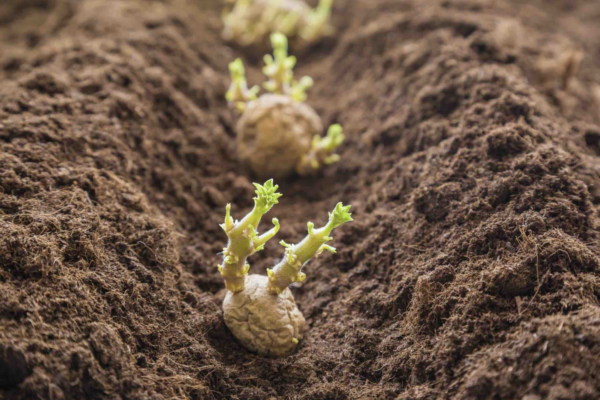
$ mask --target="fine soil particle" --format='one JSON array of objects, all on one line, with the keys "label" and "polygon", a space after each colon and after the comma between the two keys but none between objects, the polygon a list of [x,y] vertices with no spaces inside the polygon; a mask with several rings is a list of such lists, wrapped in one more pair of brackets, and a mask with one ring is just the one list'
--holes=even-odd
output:
[{"label": "fine soil particle", "polygon": [[[220,228],[227,202],[238,219],[252,207],[253,177],[236,157],[235,117],[223,98],[229,82],[227,64],[240,53],[220,40],[222,2],[215,0],[19,0],[0,3],[0,398],[11,399],[509,399],[595,399],[600,398],[600,254],[597,216],[600,202],[600,24],[600,3],[583,0],[336,0],[332,19],[338,35],[299,58],[297,76],[311,75],[316,83],[307,101],[323,118],[324,125],[343,123],[347,139],[340,149],[341,161],[311,179],[294,177],[276,182],[284,195],[269,215],[282,223],[279,239],[294,243],[306,235],[306,221],[322,224],[337,201],[352,204],[355,221],[333,233],[338,253],[317,258],[306,267],[307,281],[291,289],[310,329],[294,356],[271,360],[251,354],[235,341],[223,322],[221,304],[226,292],[216,266],[226,239]],[[284,253],[275,240],[250,259],[253,273],[262,273]],[[260,63],[247,63],[250,84],[261,83]]]}]

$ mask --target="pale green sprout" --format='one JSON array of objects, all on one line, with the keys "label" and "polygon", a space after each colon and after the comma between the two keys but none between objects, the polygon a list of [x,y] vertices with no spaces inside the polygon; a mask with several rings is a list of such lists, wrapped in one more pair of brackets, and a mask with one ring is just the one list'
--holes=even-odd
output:
[{"label": "pale green sprout", "polygon": [[328,165],[336,162],[340,160],[340,156],[334,152],[343,142],[345,138],[341,124],[334,124],[329,127],[326,137],[322,137],[319,135],[314,135],[311,145],[311,150],[303,157],[298,166],[297,171],[300,175],[303,175],[309,173],[311,169],[316,170],[320,168],[322,164]]},{"label": "pale green sprout", "polygon": [[[261,40],[265,37],[272,31],[273,27],[277,22],[281,20],[280,12],[278,6],[281,0],[270,0],[262,12],[258,21],[258,22],[253,25],[253,30],[255,34],[255,40],[252,41],[257,42]],[[245,45],[252,44],[250,43],[244,43]]]},{"label": "pale green sprout", "polygon": [[251,33],[257,30],[256,29],[255,24],[248,20],[249,12],[252,2],[252,0],[227,0],[228,3],[235,3],[232,10],[225,8],[222,12],[222,19],[224,24],[223,37],[227,40],[231,40],[237,37],[243,44],[248,45],[252,43],[257,39],[257,35]]},{"label": "pale green sprout", "polygon": [[320,38],[332,34],[334,29],[329,25],[333,0],[320,0],[319,4],[316,9],[311,10],[305,18],[305,26],[300,31],[300,35],[302,39],[309,43],[315,42]]},{"label": "pale green sprout", "polygon": [[295,35],[298,22],[301,18],[301,14],[297,12],[286,12],[282,9],[281,4],[284,0],[269,0],[261,16],[261,23],[264,30],[263,37],[270,33],[275,32],[280,33],[286,36]]},{"label": "pale green sprout", "polygon": [[264,56],[265,67],[263,69],[263,73],[270,79],[262,85],[266,90],[275,94],[286,95],[290,95],[294,100],[302,102],[307,98],[306,92],[313,84],[312,78],[308,77],[304,77],[298,81],[294,81],[294,75],[293,70],[297,61],[296,56],[288,56],[288,39],[283,33],[275,33],[271,35],[271,41],[273,49],[273,56],[269,54]]},{"label": "pale green sprout", "polygon": [[228,3],[234,3],[232,10],[224,9],[222,13],[222,18],[224,26],[223,35],[224,39],[229,40],[235,40],[243,46],[247,46],[253,43],[262,41],[265,38],[272,32],[279,32],[289,35],[296,35],[296,28],[301,17],[298,13],[292,12],[285,12],[281,7],[282,0],[265,0],[261,1],[253,0],[227,0]]},{"label": "pale green sprout", "polygon": [[277,193],[278,185],[273,185],[273,180],[269,180],[264,185],[254,184],[257,190],[253,210],[240,221],[234,221],[230,214],[231,205],[227,204],[225,222],[220,225],[230,239],[228,245],[223,252],[223,263],[218,268],[225,281],[226,288],[234,293],[242,291],[245,286],[246,279],[250,266],[246,261],[249,256],[263,249],[266,242],[278,233],[280,226],[276,217],[272,221],[274,227],[262,235],[258,235],[257,228],[263,215],[267,213],[278,201],[281,194]]},{"label": "pale green sprout", "polygon": [[229,10],[225,8],[222,13],[222,20],[224,25],[224,29],[222,35],[224,39],[229,41],[234,40],[244,47],[260,41],[273,31],[273,27],[284,23],[283,19],[287,19],[282,16],[278,5],[281,0],[269,0],[265,1],[249,0],[227,0],[228,3],[234,3],[233,9]]},{"label": "pale green sprout", "polygon": [[283,15],[273,21],[273,32],[281,33],[287,37],[295,35],[298,24],[302,16],[299,12],[291,12]]},{"label": "pale green sprout", "polygon": [[[304,102],[307,98],[307,90],[312,87],[314,83],[311,77],[306,76],[297,81],[293,79],[293,69],[296,64],[296,57],[288,55],[288,41],[286,36],[280,33],[271,34],[271,40],[274,51],[273,56],[269,54],[264,56],[265,66],[262,72],[270,79],[262,85],[265,89],[275,94],[284,95],[288,95],[297,102]],[[228,102],[233,104],[238,112],[243,113],[247,106],[248,102],[256,100],[260,89],[257,85],[248,88],[244,66],[242,60],[239,58],[229,64],[229,68],[232,82],[225,96]]]},{"label": "pale green sprout", "polygon": [[302,281],[307,277],[301,270],[304,265],[311,259],[317,256],[326,250],[332,253],[336,252],[335,247],[325,244],[333,239],[330,235],[333,230],[343,224],[353,220],[349,211],[351,206],[345,206],[341,203],[338,203],[333,211],[329,215],[329,221],[324,227],[315,230],[313,222],[307,222],[308,234],[302,241],[295,245],[291,245],[284,242],[279,242],[286,248],[285,254],[281,262],[272,269],[267,269],[268,279],[267,289],[270,293],[278,295],[292,283]]},{"label": "pale green sprout", "polygon": [[328,132],[325,138],[317,136],[313,138],[312,147],[314,149],[319,153],[323,154],[322,159],[325,164],[330,164],[339,161],[339,155],[333,153],[337,147],[339,147],[344,141],[345,137],[342,126],[339,124],[334,124],[329,127]]},{"label": "pale green sprout", "polygon": [[312,78],[308,76],[304,76],[299,82],[295,81],[291,89],[291,97],[295,100],[299,102],[303,102],[307,100],[307,95],[306,91],[314,85],[314,82]]},{"label": "pale green sprout", "polygon": [[286,36],[280,33],[274,33],[270,36],[273,49],[273,57],[269,54],[264,56],[265,67],[263,69],[263,73],[270,79],[262,85],[263,87],[270,92],[277,94],[286,94],[289,90],[290,85],[293,79],[293,69],[296,64],[296,57],[292,56],[288,56],[288,41]]},{"label": "pale green sprout", "polygon": [[242,60],[238,58],[233,62],[229,64],[229,68],[232,82],[231,83],[229,89],[226,93],[226,99],[231,103],[235,104],[237,110],[242,113],[245,109],[248,102],[256,99],[260,89],[258,86],[254,86],[248,90],[245,72],[245,69]]}]

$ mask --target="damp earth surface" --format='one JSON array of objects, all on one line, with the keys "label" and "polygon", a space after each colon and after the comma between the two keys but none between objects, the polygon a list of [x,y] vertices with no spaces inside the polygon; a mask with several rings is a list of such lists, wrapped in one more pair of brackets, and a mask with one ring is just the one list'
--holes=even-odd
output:
[{"label": "damp earth surface", "polygon": [[[228,63],[245,52],[221,40],[221,1],[197,0],[19,0],[0,3],[0,399],[469,399],[596,399],[600,397],[600,260],[598,217],[600,190],[600,3],[591,1],[443,0],[336,0],[331,18],[337,34],[303,54],[295,73],[314,77],[307,103],[322,117],[324,126],[341,122],[347,139],[338,151],[342,159],[311,178],[291,177],[277,181],[284,196],[270,215],[282,223],[279,239],[294,243],[306,235],[306,220],[320,225],[338,200],[353,206],[354,222],[335,233],[336,255],[323,255],[306,266],[307,281],[290,288],[306,321],[306,332],[295,353],[285,358],[264,358],[244,349],[224,324],[221,307],[226,294],[217,267],[226,238],[220,228],[227,202],[236,216],[251,210],[254,176],[236,155],[236,116],[224,99],[229,83]],[[252,258],[252,273],[264,275],[284,252],[274,241]],[[245,56],[249,82],[261,82],[261,64]]]}]

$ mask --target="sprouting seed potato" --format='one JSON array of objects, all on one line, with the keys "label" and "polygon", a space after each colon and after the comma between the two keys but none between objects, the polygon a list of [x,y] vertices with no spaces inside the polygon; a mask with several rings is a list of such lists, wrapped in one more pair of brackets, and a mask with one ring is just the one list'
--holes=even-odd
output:
[{"label": "sprouting seed potato", "polygon": [[263,185],[256,184],[255,208],[240,221],[234,221],[230,213],[231,207],[227,204],[225,221],[221,226],[229,238],[228,246],[223,250],[223,262],[218,267],[228,291],[223,303],[224,321],[234,336],[248,349],[261,355],[279,357],[291,354],[296,348],[303,336],[306,329],[305,319],[296,304],[289,285],[295,282],[301,282],[307,277],[301,270],[305,264],[325,250],[335,253],[335,248],[325,244],[333,239],[330,235],[334,229],[347,222],[352,221],[350,207],[338,203],[333,211],[329,215],[329,222],[323,227],[316,230],[312,222],[307,223],[308,234],[300,243],[293,245],[281,242],[285,249],[284,255],[280,262],[272,268],[267,269],[267,275],[248,275],[250,267],[246,259],[254,253],[263,249],[266,242],[276,235],[280,227],[277,219],[273,219],[274,228],[259,236],[257,229],[262,217],[277,203],[281,194],[277,193],[278,186],[271,179]]},{"label": "sprouting seed potato", "polygon": [[326,136],[322,138],[323,125],[320,118],[313,108],[306,104],[307,91],[313,84],[311,77],[303,77],[298,81],[294,79],[293,69],[296,63],[296,58],[288,55],[288,40],[283,34],[278,33],[270,36],[274,50],[273,55],[266,55],[263,72],[269,79],[262,85],[269,93],[258,96],[259,86],[248,88],[243,63],[239,58],[229,65],[232,81],[225,98],[241,115],[236,127],[237,131],[237,149],[240,160],[251,169],[254,175],[262,179],[284,177],[294,173],[301,175],[308,175],[318,171],[321,167],[339,161],[339,156],[334,152],[344,140],[341,124],[331,125]]},{"label": "sprouting seed potato", "polygon": [[322,38],[332,34],[333,29],[329,22],[333,0],[321,0],[318,6],[314,9],[302,0],[235,0],[232,10],[224,10],[222,19],[224,25],[222,36],[226,41],[233,42],[243,47],[254,46],[260,49],[265,44],[272,33],[281,33],[292,39],[298,47],[307,47],[317,42]]}]

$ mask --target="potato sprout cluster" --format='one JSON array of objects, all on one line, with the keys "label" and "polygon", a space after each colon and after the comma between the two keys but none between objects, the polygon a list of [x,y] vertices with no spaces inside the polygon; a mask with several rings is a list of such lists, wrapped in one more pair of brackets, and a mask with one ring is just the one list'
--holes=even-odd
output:
[{"label": "potato sprout cluster", "polygon": [[314,10],[302,0],[232,0],[233,8],[224,10],[222,18],[224,26],[222,36],[227,41],[235,43],[243,47],[254,46],[261,48],[268,40],[271,33],[281,33],[292,39],[295,48],[305,48],[317,42],[322,38],[333,34],[333,29],[329,23],[333,0],[322,0]]},{"label": "potato sprout cluster", "polygon": [[305,331],[305,319],[297,307],[293,296],[289,288],[290,283],[305,281],[306,276],[302,271],[303,266],[325,250],[335,254],[335,249],[326,243],[334,239],[330,235],[334,229],[345,223],[353,220],[349,211],[350,207],[338,203],[333,211],[329,215],[329,221],[323,228],[315,229],[313,222],[308,222],[308,235],[301,241],[294,245],[280,242],[285,249],[283,259],[272,268],[267,269],[267,275],[248,275],[250,267],[247,261],[248,257],[264,248],[265,243],[278,233],[280,226],[277,219],[272,220],[274,227],[262,235],[257,232],[262,217],[277,203],[281,194],[277,193],[278,186],[270,180],[263,185],[255,183],[256,193],[254,200],[254,208],[240,221],[234,221],[230,213],[231,207],[227,204],[225,220],[221,226],[229,239],[227,247],[223,251],[223,263],[218,267],[228,291],[223,303],[224,319],[226,324],[236,338],[248,349],[264,356],[285,356],[294,351]]},{"label": "potato sprout cluster", "polygon": [[308,175],[318,170],[324,165],[330,164],[339,160],[339,156],[333,153],[344,139],[341,126],[337,124],[331,126],[325,137],[320,137],[324,127],[320,118],[313,108],[304,103],[307,98],[307,91],[313,84],[313,80],[306,76],[297,81],[294,77],[293,69],[296,64],[296,57],[288,55],[288,42],[285,35],[278,33],[271,35],[273,54],[264,56],[265,66],[262,71],[268,79],[262,86],[268,92],[259,97],[260,88],[256,86],[249,88],[247,84],[243,62],[239,58],[229,65],[232,83],[225,97],[241,115],[237,125],[237,143],[239,159],[249,167],[255,175],[263,179],[284,177],[295,172],[301,175]]}]

